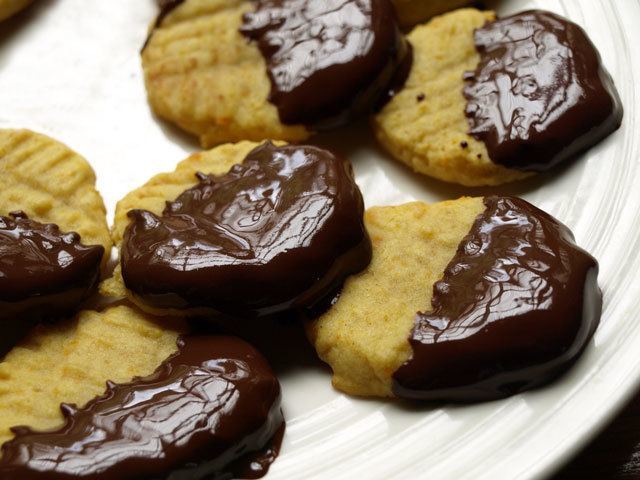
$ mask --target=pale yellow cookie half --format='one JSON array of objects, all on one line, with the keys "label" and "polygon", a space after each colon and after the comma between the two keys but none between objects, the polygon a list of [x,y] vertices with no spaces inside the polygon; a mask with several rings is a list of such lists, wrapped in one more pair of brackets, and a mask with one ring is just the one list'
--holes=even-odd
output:
[{"label": "pale yellow cookie half", "polygon": [[10,352],[0,364],[0,444],[12,438],[11,427],[26,425],[38,430],[53,429],[65,423],[60,408],[61,403],[74,403],[80,406],[105,392],[107,379],[117,383],[129,382],[133,377],[151,374],[167,357],[177,350],[177,337],[187,329],[182,320],[168,317],[162,319],[162,323],[129,306],[115,306],[101,312],[83,311],[76,318],[49,326],[38,326],[17,346]]},{"label": "pale yellow cookie half", "polygon": [[102,245],[105,249],[104,261],[108,260],[112,244],[106,218],[106,212],[103,200],[95,187],[96,179],[93,169],[85,159],[65,145],[44,135],[27,130],[0,129],[0,215],[6,215],[13,211],[22,210],[32,219],[42,223],[56,223],[63,232],[78,232],[84,245]]},{"label": "pale yellow cookie half", "polygon": [[373,126],[378,140],[391,155],[405,163],[417,172],[445,181],[470,186],[497,185],[525,178],[533,174],[506,168],[491,161],[485,145],[468,134],[469,126],[465,113],[466,101],[463,95],[464,82],[463,75],[465,71],[474,71],[480,60],[474,42],[473,31],[496,17],[493,12],[484,12],[474,9],[461,9],[435,18],[425,25],[418,26],[407,36],[414,50],[413,65],[405,86],[373,119]]},{"label": "pale yellow cookie half", "polygon": [[[112,238],[115,245],[119,248],[122,242],[125,231],[129,223],[128,212],[134,209],[144,209],[161,216],[167,201],[173,201],[182,193],[198,183],[196,173],[201,172],[207,174],[221,175],[228,172],[232,166],[243,162],[247,154],[262,143],[245,141],[234,144],[226,144],[204,152],[197,153],[180,162],[172,172],[158,174],[142,186],[126,195],[116,206],[114,224],[112,228]],[[196,309],[185,311],[180,311],[154,308],[147,305],[126,288],[122,277],[120,265],[115,268],[114,276],[101,284],[100,289],[101,293],[107,296],[117,298],[127,298],[144,310],[158,315],[189,314],[207,313],[207,309]],[[278,146],[283,142],[273,142]]]},{"label": "pale yellow cookie half", "polygon": [[333,387],[352,395],[392,397],[392,375],[412,354],[409,338],[417,312],[430,311],[434,283],[441,279],[448,264],[454,256],[460,243],[470,230],[476,218],[485,208],[482,198],[462,198],[430,205],[419,202],[390,207],[372,207],[365,213],[365,222],[373,244],[373,260],[366,270],[348,279],[336,304],[320,317],[307,325],[307,332],[321,359],[333,369]]},{"label": "pale yellow cookie half", "polygon": [[4,20],[25,8],[34,1],[32,0],[0,0],[0,21]]},{"label": "pale yellow cookie half", "polygon": [[286,126],[280,122],[277,108],[268,101],[270,85],[265,62],[257,46],[239,33],[243,15],[253,7],[250,0],[186,0],[172,11],[152,30],[147,44],[142,53],[142,63],[149,102],[155,113],[198,136],[203,147],[208,148],[222,143],[269,138],[291,141],[301,141],[309,137],[310,133],[304,126]]},{"label": "pale yellow cookie half", "polygon": [[439,15],[448,11],[462,7],[471,3],[471,0],[393,0],[394,7],[395,6],[399,21],[402,27],[410,27],[428,20],[434,16]]}]

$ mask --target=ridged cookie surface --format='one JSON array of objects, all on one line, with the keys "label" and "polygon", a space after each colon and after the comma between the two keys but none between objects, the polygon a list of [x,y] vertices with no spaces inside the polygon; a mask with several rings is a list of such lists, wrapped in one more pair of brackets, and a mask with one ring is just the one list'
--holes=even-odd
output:
[{"label": "ridged cookie surface", "polygon": [[60,403],[73,403],[80,405],[105,392],[105,381],[126,382],[136,376],[150,374],[172,353],[177,349],[176,340],[185,327],[179,320],[164,318],[161,324],[137,310],[126,306],[116,306],[102,312],[82,311],[75,319],[50,326],[39,326],[23,341],[9,353],[0,365],[0,444],[12,437],[10,427],[24,425],[40,429],[55,428],[63,423],[63,417],[60,411]]},{"label": "ridged cookie surface", "polygon": [[108,257],[112,245],[106,220],[106,212],[103,201],[95,186],[96,178],[93,169],[85,159],[65,145],[44,135],[26,130],[0,129],[0,215],[6,215],[13,211],[23,210],[31,219],[44,223],[55,223],[65,232],[77,232],[81,237],[81,242],[86,245],[102,245],[105,249],[105,262]]},{"label": "ridged cookie surface", "polygon": [[417,311],[430,310],[433,284],[442,277],[445,268],[453,257],[460,242],[469,231],[475,219],[484,209],[482,198],[465,198],[429,205],[419,202],[391,207],[373,207],[366,212],[365,222],[373,244],[373,258],[369,267],[363,272],[348,279],[337,302],[327,313],[308,325],[308,333],[321,359],[333,368],[333,383],[336,388],[352,395],[371,396],[392,396],[392,375],[411,355],[411,347],[408,340]]},{"label": "ridged cookie surface", "polygon": [[413,66],[404,88],[374,118],[374,129],[379,142],[396,158],[407,164],[417,172],[442,180],[469,186],[496,185],[526,177],[531,174],[508,169],[490,161],[485,145],[468,134],[469,126],[465,113],[466,101],[463,95],[464,82],[463,77],[464,72],[474,70],[481,59],[475,49],[473,31],[495,17],[494,12],[483,12],[473,9],[462,9],[435,18],[427,24],[416,27],[408,36],[414,50]]},{"label": "ridged cookie surface", "polygon": [[34,0],[0,0],[0,21],[1,21],[13,15],[23,9],[30,4]]},{"label": "ridged cookie surface", "polygon": [[239,32],[243,14],[252,8],[252,2],[245,0],[186,0],[167,15],[151,33],[148,43],[142,53],[142,61],[149,102],[157,114],[198,136],[203,147],[210,147],[226,142],[269,138],[300,142],[310,135],[303,126],[285,126],[280,122],[277,108],[268,101],[270,85],[265,62],[257,46],[249,42]]},{"label": "ridged cookie surface", "polygon": [[[198,183],[196,176],[198,172],[217,175],[224,174],[234,165],[242,162],[249,152],[257,147],[260,143],[245,141],[240,143],[223,145],[210,150],[192,155],[178,164],[173,172],[163,173],[156,175],[144,185],[128,194],[117,203],[112,234],[113,242],[119,248],[125,231],[129,223],[128,212],[133,209],[145,209],[160,216],[167,201],[175,200],[181,193]],[[102,293],[111,297],[127,297],[146,311],[163,315],[175,313],[168,310],[153,309],[134,297],[132,293],[126,290],[122,277],[119,264],[112,278],[102,283],[100,289]]]}]

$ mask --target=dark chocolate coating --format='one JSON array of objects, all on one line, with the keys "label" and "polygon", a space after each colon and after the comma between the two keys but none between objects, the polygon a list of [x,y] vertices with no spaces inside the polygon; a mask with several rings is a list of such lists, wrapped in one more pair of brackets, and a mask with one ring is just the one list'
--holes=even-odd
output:
[{"label": "dark chocolate coating", "polygon": [[148,304],[163,308],[207,307],[223,313],[241,316],[262,316],[289,309],[310,308],[336,291],[348,276],[364,269],[371,260],[371,245],[363,223],[364,206],[361,194],[354,180],[350,164],[325,150],[309,146],[276,146],[266,143],[251,151],[242,164],[235,165],[227,174],[219,176],[199,175],[200,183],[182,194],[173,202],[167,204],[162,217],[140,210],[129,211],[131,222],[125,232],[122,250],[122,272],[126,287]]},{"label": "dark chocolate coating", "polygon": [[269,101],[277,107],[280,119],[285,124],[303,124],[315,129],[335,128],[346,123],[355,117],[371,112],[392,86],[397,88],[396,70],[410,61],[411,57],[407,43],[399,29],[393,7],[389,0],[348,0],[311,2],[306,0],[256,0],[256,11],[244,15],[241,33],[250,39],[255,40],[267,64],[267,72],[271,82]]},{"label": "dark chocolate coating", "polygon": [[475,45],[482,58],[475,72],[466,72],[465,79],[468,83],[463,92],[467,100],[466,114],[470,125],[470,135],[485,143],[491,160],[508,168],[526,171],[543,171],[574,157],[614,131],[620,126],[623,114],[621,103],[611,78],[602,65],[600,55],[582,28],[567,20],[549,12],[534,10],[521,13],[491,22],[475,31]]},{"label": "dark chocolate coating", "polygon": [[77,232],[64,233],[55,224],[43,224],[30,219],[22,212],[15,212],[6,217],[0,216],[0,357],[7,353],[33,325],[41,321],[53,320],[63,316],[73,314],[80,304],[94,292],[99,278],[101,261],[104,253],[103,246],[84,246]]},{"label": "dark chocolate coating", "polygon": [[434,285],[431,313],[418,313],[410,339],[413,356],[394,373],[393,391],[399,397],[428,400],[473,401],[500,398],[547,383],[567,369],[584,349],[599,323],[603,297],[597,283],[598,264],[594,258],[576,245],[569,229],[544,212],[521,199],[509,197],[486,197],[484,201],[486,209],[475,221],[469,234],[462,240],[454,257],[446,268],[443,278]]},{"label": "dark chocolate coating", "polygon": [[157,3],[160,9],[159,17],[163,18],[174,9],[186,0],[157,0]]},{"label": "dark chocolate coating", "polygon": [[67,405],[60,406],[66,418],[65,425],[58,430],[47,432],[36,432],[26,427],[14,428],[15,438],[4,444],[0,461],[0,480],[33,479],[60,480],[82,479],[89,480],[191,480],[227,477],[234,473],[233,463],[242,466],[247,455],[257,454],[258,459],[268,458],[263,451],[275,436],[276,442],[283,426],[279,383],[264,358],[250,345],[235,337],[202,335],[182,338],[178,341],[179,351],[167,359],[152,375],[119,385],[109,383],[105,395],[92,400],[83,408]]}]

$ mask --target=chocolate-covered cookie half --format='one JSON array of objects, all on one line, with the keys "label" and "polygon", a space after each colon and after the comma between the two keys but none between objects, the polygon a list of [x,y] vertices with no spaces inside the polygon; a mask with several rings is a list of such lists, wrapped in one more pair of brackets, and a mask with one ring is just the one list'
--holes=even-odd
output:
[{"label": "chocolate-covered cookie half", "polygon": [[5,354],[29,328],[40,321],[51,320],[74,314],[79,307],[96,289],[100,273],[100,265],[105,249],[102,245],[84,246],[79,236],[76,232],[62,232],[56,224],[43,224],[29,219],[24,212],[14,212],[8,216],[0,216],[0,338],[0,356]]},{"label": "chocolate-covered cookie half", "polygon": [[571,366],[586,347],[600,320],[602,297],[597,281],[598,262],[576,244],[570,230],[552,217],[522,199],[511,197],[464,198],[432,205],[418,203],[392,207],[378,207],[367,211],[367,225],[374,240],[373,259],[370,267],[358,276],[349,279],[340,298],[330,310],[308,327],[320,356],[334,369],[334,386],[353,394],[390,396],[424,400],[475,401],[502,398],[552,381]]},{"label": "chocolate-covered cookie half", "polygon": [[[346,277],[363,269],[370,262],[371,246],[363,221],[363,202],[349,163],[328,151],[312,146],[276,146],[268,142],[250,150],[222,174],[212,174],[205,169],[191,179],[198,182],[167,203],[161,215],[147,210],[132,210],[128,212],[129,223],[122,235],[121,267],[124,284],[136,299],[155,309],[186,309],[202,307],[234,316],[262,316],[294,309],[312,309],[330,300],[340,288]],[[209,153],[212,160],[225,154],[214,150]],[[244,145],[226,148],[247,151]]]},{"label": "chocolate-covered cookie half", "polygon": [[204,148],[239,140],[259,141],[266,138],[303,142],[315,131],[343,126],[354,118],[371,113],[403,82],[412,59],[410,47],[401,33],[391,0],[349,0],[338,2],[309,2],[305,0],[224,0],[220,1],[171,0],[161,2],[161,10],[142,51],[142,61],[150,104],[156,113],[198,136]]},{"label": "chocolate-covered cookie half", "polygon": [[271,86],[269,101],[277,107],[281,121],[286,124],[302,123],[313,128],[323,128],[339,126],[364,113],[369,113],[390,87],[398,67],[405,62],[411,63],[410,47],[399,30],[393,6],[389,0],[350,0],[339,2],[309,2],[305,0],[257,0],[255,11],[244,15],[241,33],[256,42],[265,59]]},{"label": "chocolate-covered cookie half", "polygon": [[201,335],[181,337],[178,351],[163,362],[153,374],[122,384],[108,383],[106,393],[82,407],[65,404],[61,406],[65,419],[63,427],[49,431],[37,431],[21,426],[13,428],[15,437],[3,445],[0,461],[0,479],[83,479],[107,480],[228,478],[248,474],[252,478],[262,477],[277,454],[284,426],[280,403],[280,389],[278,381],[262,356],[247,343],[235,337]]},{"label": "chocolate-covered cookie half", "polygon": [[599,53],[583,29],[567,19],[546,11],[531,10],[490,22],[474,31],[474,42],[481,59],[475,71],[466,73],[464,93],[467,103],[465,113],[469,120],[471,135],[485,144],[491,161],[509,168],[526,171],[543,171],[584,151],[617,129],[622,121],[622,106],[611,77],[604,68]]},{"label": "chocolate-covered cookie half", "polygon": [[418,172],[446,181],[469,186],[496,185],[522,179],[571,160],[616,130],[621,124],[623,113],[621,102],[611,77],[604,67],[599,53],[583,29],[571,21],[550,12],[533,10],[498,19],[494,12],[468,8],[448,13],[416,27],[408,36],[414,51],[414,61],[405,85],[375,117],[373,123],[378,139],[391,154]]},{"label": "chocolate-covered cookie half", "polygon": [[44,135],[27,130],[0,129],[0,249],[0,358],[33,326],[42,321],[51,321],[75,314],[81,303],[94,292],[100,275],[101,267],[105,265],[111,249],[111,243],[103,201],[96,189],[94,171],[85,159],[65,145]]}]

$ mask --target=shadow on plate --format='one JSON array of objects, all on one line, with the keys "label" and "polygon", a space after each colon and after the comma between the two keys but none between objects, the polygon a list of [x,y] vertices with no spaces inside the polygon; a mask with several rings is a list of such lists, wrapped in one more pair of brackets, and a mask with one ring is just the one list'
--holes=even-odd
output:
[{"label": "shadow on plate", "polygon": [[638,392],[611,424],[590,444],[556,475],[551,480],[572,480],[576,479],[587,480],[634,480],[640,478],[640,392]]},{"label": "shadow on plate", "polygon": [[585,167],[579,163],[584,155],[580,155],[573,159],[565,162],[548,171],[534,176],[530,178],[497,186],[477,187],[468,187],[442,181],[414,172],[409,166],[395,159],[381,147],[376,140],[368,122],[364,120],[337,131],[322,133],[311,138],[309,143],[331,150],[352,161],[356,168],[361,160],[358,153],[365,146],[374,148],[383,165],[383,169],[391,181],[405,184],[409,181],[411,193],[418,198],[423,194],[428,194],[442,200],[453,199],[465,196],[475,196],[502,195],[523,196],[565,176],[569,170]]},{"label": "shadow on plate", "polygon": [[189,133],[170,122],[162,118],[152,111],[149,105],[149,107],[152,118],[156,125],[158,125],[165,136],[171,143],[178,145],[187,151],[192,152],[197,152],[203,150],[200,146],[199,142],[196,136]]},{"label": "shadow on plate", "polygon": [[327,382],[330,382],[330,370],[324,363],[319,360],[314,349],[306,337],[302,321],[293,317],[284,316],[278,317],[255,319],[237,319],[228,317],[215,319],[193,318],[191,324],[195,332],[219,333],[239,336],[253,345],[265,356],[278,376],[297,370],[309,371],[311,370],[327,372]]}]

